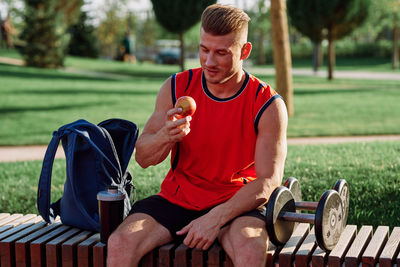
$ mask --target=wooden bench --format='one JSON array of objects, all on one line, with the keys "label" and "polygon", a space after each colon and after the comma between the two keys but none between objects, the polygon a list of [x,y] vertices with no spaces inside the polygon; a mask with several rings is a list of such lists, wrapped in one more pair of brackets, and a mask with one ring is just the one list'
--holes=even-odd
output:
[{"label": "wooden bench", "polygon": [[[44,222],[41,217],[34,214],[23,215],[17,214],[0,213],[0,267],[13,266],[105,266],[106,254],[106,246],[99,241],[100,237],[98,233],[86,231],[64,225],[60,221],[50,225]],[[298,225],[287,244],[283,247],[276,247],[271,244],[267,254],[267,266],[343,266],[360,266],[374,266],[379,263],[379,267],[392,266],[400,266],[400,227],[396,227],[390,232],[388,226],[380,226],[373,232],[372,226],[363,226],[359,229],[354,225],[348,225],[342,235],[336,247],[329,253],[325,253],[316,245],[314,231],[309,224],[302,223]],[[232,262],[225,254],[220,245],[216,243],[207,251],[191,249],[184,245],[171,243],[160,247],[145,256],[141,261],[141,266],[233,266]]]}]

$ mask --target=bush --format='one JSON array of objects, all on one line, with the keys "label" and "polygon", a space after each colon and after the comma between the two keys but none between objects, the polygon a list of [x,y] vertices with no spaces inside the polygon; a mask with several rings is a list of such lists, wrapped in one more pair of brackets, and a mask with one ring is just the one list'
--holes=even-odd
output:
[{"label": "bush", "polygon": [[392,42],[388,40],[380,40],[376,42],[372,43],[360,43],[358,44],[349,40],[338,42],[336,44],[336,57],[355,58],[366,58],[370,57],[377,58],[390,58],[392,54]]}]

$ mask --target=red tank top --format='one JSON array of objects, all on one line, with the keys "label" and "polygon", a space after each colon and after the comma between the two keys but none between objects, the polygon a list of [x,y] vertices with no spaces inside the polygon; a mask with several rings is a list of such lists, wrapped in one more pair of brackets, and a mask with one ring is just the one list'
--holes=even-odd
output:
[{"label": "red tank top", "polygon": [[171,82],[172,103],[175,104],[177,98],[186,94],[194,98],[197,108],[190,123],[191,132],[172,148],[171,161],[171,168],[163,181],[159,195],[174,203],[187,209],[196,210],[201,210],[209,208],[224,202],[231,198],[244,184],[257,178],[254,166],[254,160],[258,121],[264,111],[275,98],[280,97],[272,88],[246,72],[245,80],[241,88],[234,96],[223,99],[216,97],[209,92],[201,67],[173,75]]}]

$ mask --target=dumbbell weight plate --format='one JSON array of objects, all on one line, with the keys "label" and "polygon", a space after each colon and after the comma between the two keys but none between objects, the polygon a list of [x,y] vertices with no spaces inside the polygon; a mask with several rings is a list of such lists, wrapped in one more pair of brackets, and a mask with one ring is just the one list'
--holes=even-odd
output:
[{"label": "dumbbell weight plate", "polygon": [[285,244],[289,239],[292,234],[294,227],[295,223],[288,221],[278,220],[278,215],[282,212],[296,212],[295,203],[293,196],[290,190],[286,186],[282,186],[275,189],[271,195],[269,200],[267,204],[266,217],[266,226],[267,232],[272,243],[278,246]]},{"label": "dumbbell weight plate", "polygon": [[297,202],[302,201],[302,197],[300,185],[299,181],[295,178],[294,177],[290,177],[284,182],[284,186],[286,186],[291,192],[294,198],[295,202]]},{"label": "dumbbell weight plate", "polygon": [[343,220],[344,228],[347,222],[347,221],[349,206],[349,190],[348,183],[343,179],[339,179],[335,184],[333,188],[335,190],[339,193],[340,196],[342,201],[343,211]]},{"label": "dumbbell weight plate", "polygon": [[317,242],[320,247],[326,251],[330,251],[334,248],[337,243],[344,228],[344,224],[342,222],[343,218],[343,214],[342,201],[340,196],[338,192],[334,190],[327,190],[321,197],[319,201],[315,216],[315,233]]}]

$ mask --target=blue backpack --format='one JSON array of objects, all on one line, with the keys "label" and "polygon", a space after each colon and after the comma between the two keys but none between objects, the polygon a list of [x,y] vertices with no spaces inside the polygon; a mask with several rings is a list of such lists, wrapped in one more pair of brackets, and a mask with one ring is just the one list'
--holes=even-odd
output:
[{"label": "blue backpack", "polygon": [[[59,214],[62,223],[83,229],[94,231],[100,231],[97,193],[104,190],[111,185],[116,185],[121,192],[125,193],[125,217],[131,208],[130,197],[132,186],[132,178],[127,169],[138,135],[138,127],[132,122],[119,119],[110,119],[96,125],[84,120],[79,120],[63,126],[53,133],[53,137],[47,149],[44,159],[38,186],[37,204],[39,213],[45,221],[52,222]],[[54,158],[61,139],[66,161],[66,178],[63,195],[60,199],[50,205],[51,177]]]}]

